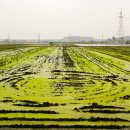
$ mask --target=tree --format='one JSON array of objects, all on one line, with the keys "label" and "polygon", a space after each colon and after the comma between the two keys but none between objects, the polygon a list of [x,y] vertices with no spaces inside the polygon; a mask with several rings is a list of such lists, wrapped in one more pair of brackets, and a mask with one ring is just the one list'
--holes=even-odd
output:
[{"label": "tree", "polygon": [[116,39],[114,35],[112,38],[112,41],[116,41]]},{"label": "tree", "polygon": [[127,39],[126,44],[130,44],[130,40],[129,42]]}]

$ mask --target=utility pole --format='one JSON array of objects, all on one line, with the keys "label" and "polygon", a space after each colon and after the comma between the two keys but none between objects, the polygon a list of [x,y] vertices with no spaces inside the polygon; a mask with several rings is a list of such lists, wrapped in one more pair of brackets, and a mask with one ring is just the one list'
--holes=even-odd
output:
[{"label": "utility pole", "polygon": [[123,14],[122,9],[121,9],[119,17],[119,22],[118,35],[119,40],[122,44],[123,41],[124,35],[124,28],[123,21],[124,17]]},{"label": "utility pole", "polygon": [[102,44],[104,40],[104,36],[102,32]]},{"label": "utility pole", "polygon": [[71,33],[69,34],[70,38],[70,42],[72,42],[72,34]]},{"label": "utility pole", "polygon": [[8,41],[9,43],[10,41],[10,35],[9,33],[7,37]]},{"label": "utility pole", "polygon": [[38,34],[38,46],[40,43],[40,34]]}]

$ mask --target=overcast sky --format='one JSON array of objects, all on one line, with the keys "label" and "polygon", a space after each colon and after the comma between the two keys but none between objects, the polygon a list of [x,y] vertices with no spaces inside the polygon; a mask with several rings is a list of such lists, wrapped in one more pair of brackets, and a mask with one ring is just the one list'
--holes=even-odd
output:
[{"label": "overcast sky", "polygon": [[0,38],[6,38],[9,33],[12,39],[29,39],[36,38],[39,33],[41,34],[41,38],[46,39],[61,38],[68,35],[81,36],[92,36],[97,38],[101,38],[103,32],[104,38],[108,38],[112,36],[117,35],[118,26],[119,22],[119,18],[118,18],[121,8],[123,9],[123,13],[125,17],[124,21],[125,35],[130,35],[130,0],[0,0]]}]

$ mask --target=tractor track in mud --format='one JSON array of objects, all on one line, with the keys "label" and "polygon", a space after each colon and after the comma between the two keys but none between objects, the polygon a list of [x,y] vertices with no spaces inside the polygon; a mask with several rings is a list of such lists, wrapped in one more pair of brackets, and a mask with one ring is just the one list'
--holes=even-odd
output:
[{"label": "tractor track in mud", "polygon": [[[6,71],[8,72],[3,72],[3,74],[6,73],[8,73],[8,77],[0,79],[0,82],[3,82],[8,83],[12,81],[17,79],[21,78],[25,79],[23,78],[24,74],[25,76],[29,75],[31,78],[31,74],[32,75],[40,73],[37,71],[37,72],[32,70],[35,66],[37,63],[37,68],[39,69],[43,69],[44,65],[43,67],[44,64],[55,63],[56,58],[52,57],[54,56],[43,55],[41,56],[37,56],[35,59],[35,64],[30,65],[32,64],[30,64],[24,65],[20,67],[16,67],[13,69],[9,71],[11,72]],[[16,81],[16,84],[18,81],[20,80]],[[54,65],[57,66],[57,65],[58,64]]]},{"label": "tractor track in mud", "polygon": [[[98,56],[97,58],[97,56],[92,54],[89,52],[88,53],[86,49],[85,51],[85,56],[88,55],[90,55],[88,56],[92,58],[91,59],[95,60],[97,62],[99,62],[97,63],[104,65],[102,64],[107,65],[109,66],[107,67],[113,67],[122,72],[128,74],[130,74],[130,71],[124,69],[119,67],[118,66],[103,60],[103,59],[100,58],[100,60]],[[99,53],[101,53],[100,51]]]},{"label": "tractor track in mud", "polygon": [[81,53],[78,51],[74,49],[73,50],[72,48],[73,52],[77,53],[83,57],[84,57],[89,61],[95,64],[105,71],[110,73],[113,74],[113,72],[112,72],[106,67],[95,60],[94,61],[93,57],[88,56],[90,55],[85,55],[82,53]]},{"label": "tractor track in mud", "polygon": [[[15,108],[12,110],[0,109],[0,120],[4,122],[8,122],[6,125],[0,124],[0,127],[17,127],[15,126],[22,127],[30,127],[31,125],[28,124],[28,122],[33,124],[32,126],[43,127],[48,128],[46,127],[51,127],[55,126],[58,128],[62,127],[69,128],[75,128],[76,126],[80,128],[84,127],[87,128],[102,128],[123,128],[129,126],[130,118],[120,117],[120,114],[123,114],[123,116],[130,113],[130,111],[123,107],[117,105],[102,105],[94,103],[92,105],[92,101],[96,102],[97,97],[103,98],[105,94],[108,96],[114,96],[125,92],[126,88],[125,86],[119,89],[117,82],[128,82],[127,79],[120,77],[106,66],[114,67],[120,71],[126,74],[126,71],[119,67],[99,59],[88,53],[84,54],[84,52],[80,52],[74,48],[62,47],[56,47],[53,51],[43,55],[38,55],[34,57],[35,61],[31,66],[31,63],[25,64],[26,65],[16,67],[13,71],[13,68],[8,75],[0,79],[0,82],[4,84],[4,88],[8,89],[8,87],[12,87],[12,88],[17,90],[16,93],[19,91],[23,91],[27,97],[32,93],[35,98],[38,96],[41,98],[52,98],[50,102],[48,101],[36,101],[36,99],[28,99],[29,100],[19,99],[21,96],[17,96],[18,99],[13,98],[15,97],[6,96],[0,99],[0,103],[13,106]],[[73,58],[69,52],[69,49],[80,56],[91,62],[106,72],[107,74],[87,72],[80,70],[76,70],[76,64],[79,64]],[[32,84],[33,87],[28,89],[23,89],[28,87],[27,85],[30,81],[34,79],[34,78],[38,78],[38,83],[44,84],[45,83],[40,81],[47,79],[47,82],[52,82],[50,88],[53,88],[53,91],[50,91],[51,95],[47,95],[42,89],[42,87],[38,88],[39,92],[43,91],[43,93],[38,95],[36,91],[35,93],[36,83]],[[77,122],[81,123],[84,122],[89,122],[94,124],[89,125],[76,125]],[[60,100],[68,94],[69,98],[64,100],[64,102],[60,102],[56,99],[62,98]],[[104,84],[109,82],[110,88],[105,90]],[[95,114],[101,114],[103,113],[105,117],[96,117]],[[125,100],[129,100],[129,94],[127,97],[123,96],[119,99],[127,98]],[[47,118],[46,115],[52,115],[56,118]],[[55,122],[60,125],[55,125],[51,124],[51,120]],[[100,82],[100,88],[94,85],[98,82]],[[7,117],[11,114],[16,114],[16,117]],[[60,114],[67,114],[66,117],[61,118]],[[70,125],[62,125],[63,122],[70,123]],[[99,123],[97,122],[102,122],[102,125],[95,125],[94,123]],[[37,113],[43,115],[43,117],[37,117]],[[68,88],[67,93],[63,93],[65,88]],[[14,126],[12,121],[19,121]],[[93,114],[94,113],[95,115],[87,117],[87,114]],[[46,125],[42,124],[45,122],[49,122],[50,124]],[[29,113],[33,115],[33,117],[28,117]],[[107,124],[108,122],[113,123],[113,125]],[[45,76],[44,72],[50,74]],[[120,122],[125,124],[119,125],[118,123]],[[20,121],[24,122],[23,124],[19,124]],[[110,101],[114,100],[118,100],[116,99],[110,99]],[[77,114],[77,117],[75,118],[74,114]],[[107,117],[108,114],[111,114],[111,116]],[[67,117],[70,114],[71,118]],[[71,116],[70,111],[73,112]],[[33,88],[33,92],[30,92]],[[87,101],[91,101],[88,104]],[[21,115],[17,117],[17,114]],[[38,125],[34,125],[37,123],[39,123]],[[65,108],[65,111],[62,110]],[[72,123],[75,122],[75,125]],[[36,123],[32,122],[35,121]],[[10,86],[7,85],[10,84]]]}]

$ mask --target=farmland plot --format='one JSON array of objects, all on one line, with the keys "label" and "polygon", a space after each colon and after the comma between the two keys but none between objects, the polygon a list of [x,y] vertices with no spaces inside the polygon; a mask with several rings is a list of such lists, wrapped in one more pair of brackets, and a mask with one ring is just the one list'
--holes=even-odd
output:
[{"label": "farmland plot", "polygon": [[[22,48],[5,49],[4,51],[0,51],[0,127],[64,127],[73,128],[77,127],[84,128],[121,128],[130,127],[130,63],[127,57],[129,57],[128,53],[120,53],[123,51],[123,47],[112,51],[114,49],[110,48],[110,55],[106,49],[107,48],[81,47],[44,47],[29,46]],[[116,51],[119,56],[120,54],[119,58],[116,54]],[[130,51],[130,48],[127,49]]]}]

